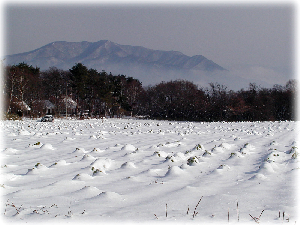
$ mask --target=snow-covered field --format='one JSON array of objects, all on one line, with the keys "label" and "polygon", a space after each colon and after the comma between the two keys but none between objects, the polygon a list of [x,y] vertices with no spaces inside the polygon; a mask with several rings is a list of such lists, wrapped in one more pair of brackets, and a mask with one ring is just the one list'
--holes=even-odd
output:
[{"label": "snow-covered field", "polygon": [[299,223],[297,216],[297,177],[299,173],[299,144],[296,140],[297,131],[296,122],[250,122],[228,123],[223,122],[207,123],[120,119],[108,119],[104,120],[57,120],[52,123],[43,123],[31,120],[17,121],[0,121],[5,143],[1,148],[1,189],[2,193],[1,206],[1,214],[4,222],[30,222],[34,221],[65,222],[153,222],[160,221],[206,223],[238,223]]}]

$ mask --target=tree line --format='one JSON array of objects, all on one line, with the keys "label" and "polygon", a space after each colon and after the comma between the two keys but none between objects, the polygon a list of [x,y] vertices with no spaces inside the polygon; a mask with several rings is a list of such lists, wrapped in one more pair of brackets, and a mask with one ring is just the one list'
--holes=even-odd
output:
[{"label": "tree line", "polygon": [[81,116],[85,115],[90,117],[115,116],[121,116],[125,115],[145,117],[155,119],[198,121],[262,121],[285,120],[295,120],[296,80],[289,80],[285,86],[275,85],[271,88],[262,88],[253,83],[249,83],[249,89],[236,91],[229,90],[226,86],[216,83],[210,83],[208,87],[199,87],[191,81],[181,80],[162,82],[153,86],[143,87],[141,82],[137,79],[123,75],[114,75],[103,70],[100,72],[94,69],[89,69],[81,63],[77,63],[70,70],[62,70],[52,66],[47,71],[41,71],[38,67],[34,67],[25,63],[4,67],[3,95],[6,114],[16,114],[20,116],[42,116],[45,112],[45,99],[53,104],[51,113],[57,116],[67,115],[72,116]]}]

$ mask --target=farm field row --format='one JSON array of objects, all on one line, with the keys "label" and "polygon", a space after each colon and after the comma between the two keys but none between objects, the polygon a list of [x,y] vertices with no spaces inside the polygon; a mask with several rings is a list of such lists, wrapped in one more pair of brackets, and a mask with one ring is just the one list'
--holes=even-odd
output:
[{"label": "farm field row", "polygon": [[125,221],[130,222],[149,222],[162,221],[202,223],[208,222],[227,223],[246,222],[275,223],[297,222],[297,177],[299,177],[299,149],[296,136],[299,132],[296,122],[236,122],[232,123],[220,122],[207,123],[122,119],[112,119],[98,120],[56,120],[51,123],[43,123],[31,120],[17,121],[1,121],[0,125],[5,143],[1,148],[1,166],[2,212],[4,222],[59,221],[67,222],[76,221],[103,222]]}]

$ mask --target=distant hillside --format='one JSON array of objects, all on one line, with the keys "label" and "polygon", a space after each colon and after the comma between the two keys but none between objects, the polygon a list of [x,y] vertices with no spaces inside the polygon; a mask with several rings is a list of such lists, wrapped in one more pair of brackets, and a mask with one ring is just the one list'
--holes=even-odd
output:
[{"label": "distant hillside", "polygon": [[[80,62],[90,68],[93,68],[99,70],[108,70],[112,69],[117,70],[111,72],[124,73],[131,67],[142,70],[143,69],[152,70],[198,70],[207,71],[224,70],[224,68],[201,55],[196,55],[191,57],[187,56],[180,52],[176,51],[167,51],[153,50],[138,46],[122,45],[106,40],[102,40],[97,42],[66,42],[64,41],[54,42],[32,51],[23,53],[6,56],[6,64],[12,65],[24,62],[34,66],[38,66],[43,70],[47,69],[52,66],[63,69],[69,69],[76,63]],[[121,71],[123,67],[124,71]]]},{"label": "distant hillside", "polygon": [[154,50],[139,46],[122,45],[106,40],[102,40],[97,42],[73,42],[59,41],[51,43],[32,51],[23,53],[6,56],[4,62],[7,65],[15,65],[24,62],[35,67],[36,66],[45,71],[51,67],[55,67],[65,70],[71,69],[77,63],[83,63],[86,67],[95,69],[100,72],[104,70],[109,73],[110,72],[115,75],[121,74],[139,79],[143,84],[143,86],[154,85],[164,81],[178,80],[178,79],[191,81],[201,86],[207,86],[211,83],[217,83],[226,85],[229,89],[236,90],[249,87],[249,83],[254,83],[266,87],[271,87],[275,84],[283,84],[286,82],[284,78],[278,80],[279,74],[275,71],[262,68],[265,74],[261,76],[261,68],[257,71],[256,67],[242,68],[231,68],[230,71],[201,55],[197,55],[190,57],[178,51],[168,51]]}]

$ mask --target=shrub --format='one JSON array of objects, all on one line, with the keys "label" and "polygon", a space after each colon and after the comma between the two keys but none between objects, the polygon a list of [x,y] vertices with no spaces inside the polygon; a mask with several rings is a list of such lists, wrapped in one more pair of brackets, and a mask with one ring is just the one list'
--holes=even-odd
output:
[{"label": "shrub", "polygon": [[197,156],[193,156],[195,157],[191,157],[187,160],[187,164],[191,166],[192,165],[195,163],[198,163],[199,161]]},{"label": "shrub", "polygon": [[296,150],[292,155],[292,159],[296,159],[298,155],[298,152]]}]

